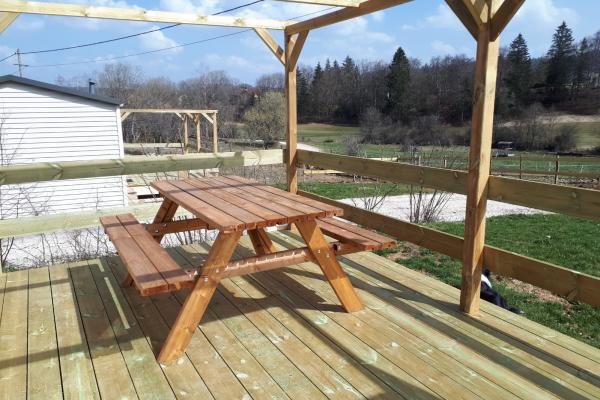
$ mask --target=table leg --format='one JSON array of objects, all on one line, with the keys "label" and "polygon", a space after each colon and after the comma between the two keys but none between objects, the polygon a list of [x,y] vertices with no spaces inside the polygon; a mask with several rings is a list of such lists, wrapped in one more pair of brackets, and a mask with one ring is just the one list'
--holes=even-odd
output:
[{"label": "table leg", "polygon": [[202,269],[199,277],[187,298],[158,356],[158,361],[164,364],[172,362],[184,353],[219,283],[221,270],[230,260],[240,238],[242,232],[234,232],[228,233],[220,232],[209,252],[207,259]]},{"label": "table leg", "polygon": [[[154,219],[153,223],[160,223],[171,222],[178,208],[178,204],[166,198],[165,198]],[[164,235],[160,235],[154,237],[159,244],[164,236]]]},{"label": "table leg", "polygon": [[274,245],[268,235],[264,228],[258,228],[257,229],[249,230],[248,233],[254,248],[256,255],[260,256],[269,254],[273,253],[277,251]]},{"label": "table leg", "polygon": [[363,306],[354,289],[348,277],[343,270],[337,259],[332,249],[314,220],[302,222],[296,222],[296,225],[307,246],[329,282],[338,298],[347,312],[352,312],[362,310]]}]

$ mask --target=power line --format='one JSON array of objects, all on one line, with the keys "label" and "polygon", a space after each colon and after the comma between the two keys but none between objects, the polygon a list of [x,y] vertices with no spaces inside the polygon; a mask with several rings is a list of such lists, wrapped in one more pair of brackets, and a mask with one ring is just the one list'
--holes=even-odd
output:
[{"label": "power line", "polygon": [[[220,39],[245,33],[254,30],[252,28],[242,30],[208,38],[186,43],[148,51],[107,58],[100,58],[93,60],[88,60],[75,62],[51,64],[31,65],[27,66],[30,68],[41,68],[88,64],[95,63],[100,63],[112,61],[138,56],[146,55],[185,47],[203,43]],[[290,20],[294,20],[327,11],[338,7],[333,6],[313,12],[290,18]],[[265,0],[260,0],[250,4],[252,4]]]},{"label": "power line", "polygon": [[[21,55],[37,54],[54,52],[70,50],[104,44],[132,38],[173,28],[182,25],[181,23],[177,23],[158,28],[133,34],[118,37],[110,39],[83,44],[70,46],[51,49],[39,50],[25,52],[21,52]],[[259,3],[265,0],[257,0],[252,2],[243,4],[238,6],[217,12],[211,15],[214,16],[219,15],[233,11]],[[15,55],[14,54],[8,57],[9,58]]]},{"label": "power line", "polygon": [[10,58],[11,58],[17,54],[15,51],[14,53],[10,54],[11,55],[4,57],[6,58],[1,59],[0,62],[3,62],[9,59]]}]

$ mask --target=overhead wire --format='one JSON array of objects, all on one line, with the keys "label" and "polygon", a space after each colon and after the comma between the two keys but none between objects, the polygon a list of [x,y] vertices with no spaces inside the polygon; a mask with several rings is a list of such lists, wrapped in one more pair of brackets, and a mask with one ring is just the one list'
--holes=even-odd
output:
[{"label": "overhead wire", "polygon": [[[167,47],[158,49],[112,57],[106,58],[99,58],[92,60],[88,60],[64,63],[29,65],[29,68],[40,68],[53,67],[99,63],[114,61],[127,58],[146,55],[175,49],[203,43],[229,37],[242,34],[253,30],[253,28],[249,28],[230,33],[207,38],[182,44]],[[338,7],[332,6],[316,11],[291,18],[289,20],[294,20],[308,16],[328,11]],[[254,4],[265,0],[259,0],[248,4]]]},{"label": "overhead wire", "polygon": [[[142,32],[94,42],[51,49],[40,50],[21,52],[22,55],[47,53],[70,50],[82,48],[124,40],[170,29],[182,25],[181,22]],[[212,17],[233,11],[259,3],[265,0],[255,0],[255,1],[234,7],[211,14]],[[14,56],[15,54],[8,57]]]}]

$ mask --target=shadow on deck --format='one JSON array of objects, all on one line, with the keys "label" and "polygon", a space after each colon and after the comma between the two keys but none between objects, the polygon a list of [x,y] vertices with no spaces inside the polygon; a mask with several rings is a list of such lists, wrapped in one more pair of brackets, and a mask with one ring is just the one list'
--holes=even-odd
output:
[{"label": "shadow on deck", "polygon": [[[482,312],[476,319],[458,312],[459,293],[456,289],[371,253],[361,253],[343,257],[343,264],[367,309],[353,314],[344,313],[316,265],[309,263],[289,268],[223,281],[185,355],[175,365],[160,367],[154,360],[185,298],[185,292],[141,298],[134,289],[118,287],[124,272],[118,258],[112,257],[28,271],[13,272],[0,276],[0,307],[0,399],[37,398],[188,398],[192,399],[351,398],[386,399],[480,398],[493,399],[600,398],[600,350],[486,303],[482,305]],[[196,245],[169,250],[184,268],[201,261],[208,247]],[[272,237],[279,246],[297,246],[296,237],[289,233],[278,233]],[[247,255],[251,246],[246,241],[238,248],[237,255]]]}]

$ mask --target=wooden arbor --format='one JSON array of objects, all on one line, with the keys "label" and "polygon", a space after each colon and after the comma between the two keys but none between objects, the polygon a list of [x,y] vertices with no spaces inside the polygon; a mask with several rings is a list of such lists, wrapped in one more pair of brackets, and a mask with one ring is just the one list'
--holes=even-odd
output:
[{"label": "wooden arbor", "polygon": [[[491,145],[498,57],[500,34],[525,0],[445,0],[477,42],[477,49],[471,141],[467,188],[467,206],[463,255],[463,274],[461,296],[461,309],[471,314],[478,312],[480,279],[485,241],[485,216],[490,167]],[[201,16],[190,14],[117,8],[95,7],[85,5],[46,3],[12,0],[0,0],[0,32],[7,28],[20,13],[41,14],[154,22],[252,28],[284,66],[287,104],[286,159],[288,191],[297,193],[297,166],[298,162],[297,143],[296,65],[309,31],[406,3],[412,0],[282,0],[304,3],[339,6],[339,10],[300,22],[279,21],[222,16]],[[270,34],[267,29],[284,30],[284,44],[283,49]]]},{"label": "wooden arbor", "polygon": [[176,109],[121,109],[121,121],[126,120],[131,114],[136,113],[165,114],[174,114],[182,120],[183,130],[183,150],[184,154],[187,154],[189,146],[189,141],[188,122],[192,122],[195,126],[196,130],[196,150],[198,153],[202,151],[201,138],[201,121],[204,117],[212,126],[212,142],[213,140],[212,153],[218,153],[218,145],[217,110],[198,110]]}]

